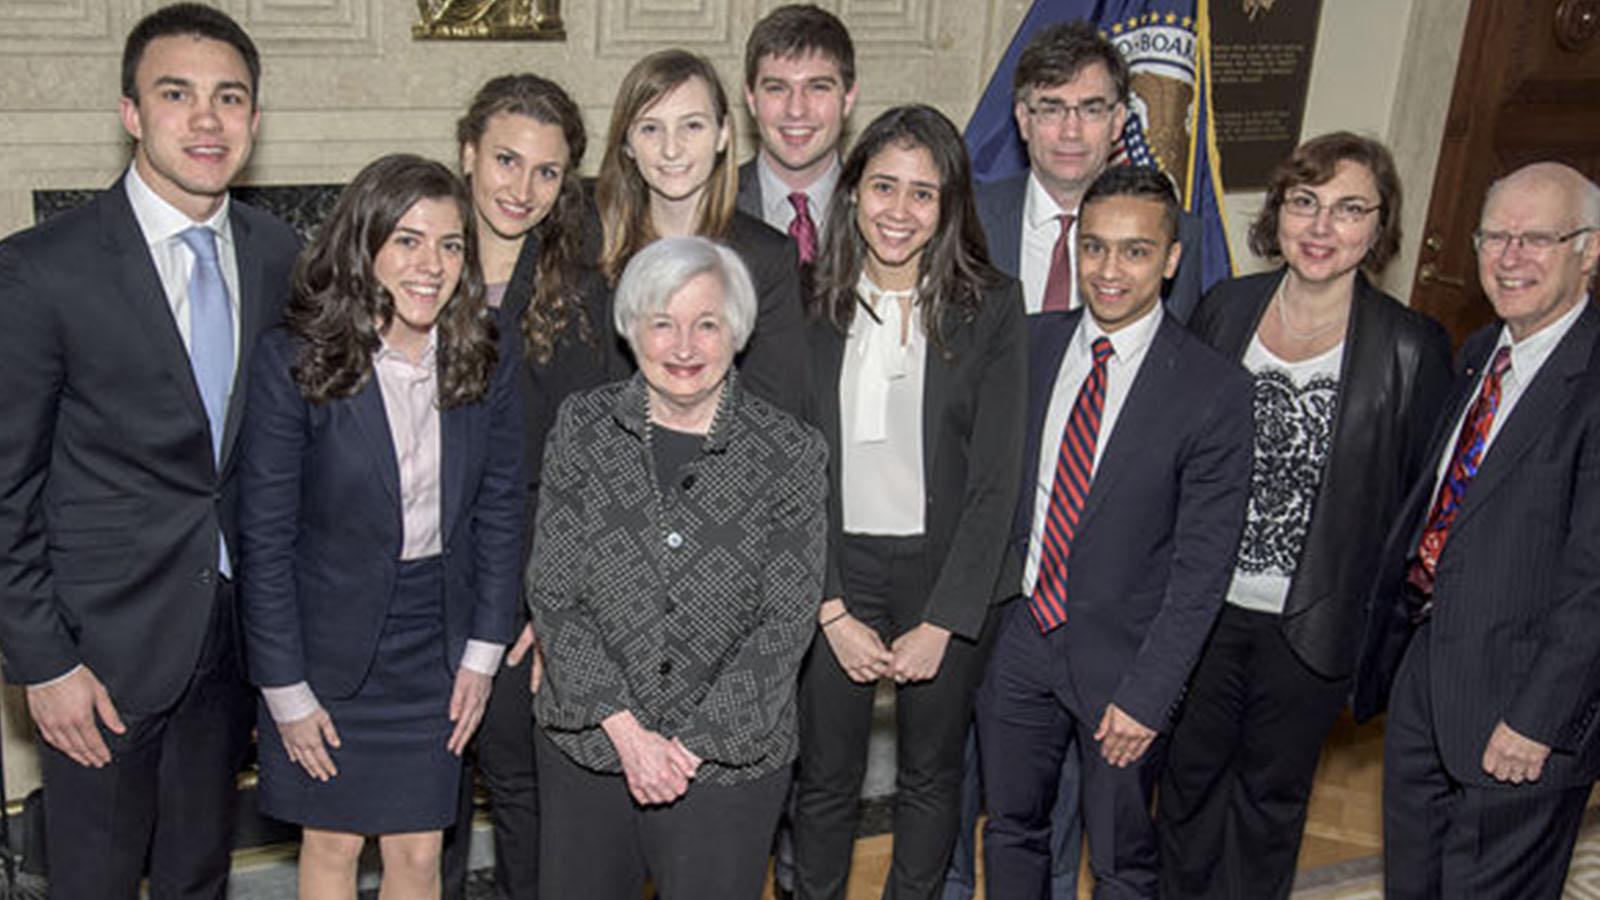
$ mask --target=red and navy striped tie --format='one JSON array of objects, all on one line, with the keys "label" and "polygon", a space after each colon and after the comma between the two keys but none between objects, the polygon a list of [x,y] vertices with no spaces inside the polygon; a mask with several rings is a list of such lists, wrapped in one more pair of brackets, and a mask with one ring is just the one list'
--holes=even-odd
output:
[{"label": "red and navy striped tie", "polygon": [[1110,341],[1102,335],[1092,343],[1093,367],[1081,386],[1076,401],[1062,433],[1051,495],[1044,523],[1039,569],[1029,607],[1042,632],[1048,632],[1066,622],[1067,571],[1070,548],[1091,484],[1096,443],[1104,404],[1106,384],[1106,364],[1113,351]]}]

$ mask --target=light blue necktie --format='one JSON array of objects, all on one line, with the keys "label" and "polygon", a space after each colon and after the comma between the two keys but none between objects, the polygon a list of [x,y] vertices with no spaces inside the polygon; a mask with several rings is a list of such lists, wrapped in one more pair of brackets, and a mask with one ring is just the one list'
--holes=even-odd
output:
[{"label": "light blue necktie", "polygon": [[[226,285],[220,267],[214,230],[205,226],[195,226],[178,235],[194,254],[196,260],[187,286],[190,315],[190,362],[209,422],[214,460],[220,472],[222,442],[235,365],[232,315]],[[225,576],[231,573],[226,548],[219,543],[219,569]]]}]

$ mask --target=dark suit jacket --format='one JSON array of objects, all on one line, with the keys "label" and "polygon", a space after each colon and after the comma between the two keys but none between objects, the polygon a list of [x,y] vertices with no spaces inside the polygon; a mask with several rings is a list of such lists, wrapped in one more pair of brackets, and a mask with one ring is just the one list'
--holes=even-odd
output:
[{"label": "dark suit jacket", "polygon": [[[1600,631],[1600,310],[1586,308],[1518,400],[1482,460],[1438,561],[1429,642],[1432,717],[1443,764],[1457,781],[1485,786],[1496,784],[1481,768],[1481,756],[1497,720],[1553,749],[1536,789],[1556,789],[1590,783],[1600,774],[1600,650],[1595,637]],[[1426,468],[1391,530],[1372,597],[1356,691],[1356,714],[1365,718],[1383,709],[1394,671],[1411,635],[1401,591],[1407,561],[1418,545],[1434,493],[1433,467],[1454,447],[1458,419],[1475,394],[1477,376],[1495,348],[1498,323],[1470,337],[1459,354],[1463,369],[1434,431]]]},{"label": "dark suit jacket", "polygon": [[[251,681],[261,686],[281,686],[307,680],[318,697],[346,697],[358,690],[373,657],[394,587],[403,538],[399,470],[378,379],[372,374],[354,395],[316,405],[305,399],[289,373],[298,353],[296,340],[282,327],[266,334],[257,347],[240,450],[240,599]],[[489,392],[484,400],[443,410],[440,423],[445,659],[453,673],[469,638],[506,644],[513,638],[520,587],[522,526],[525,498],[521,411],[515,383],[517,359],[504,349]]]},{"label": "dark suit jacket", "polygon": [[[1436,321],[1401,305],[1358,273],[1346,334],[1331,440],[1303,546],[1279,625],[1292,649],[1309,668],[1328,678],[1346,677],[1353,672],[1360,640],[1363,609],[1385,532],[1422,468],[1431,430],[1451,378],[1449,338]],[[1189,323],[1193,333],[1231,359],[1242,359],[1284,274],[1281,270],[1221,282],[1209,292]]]},{"label": "dark suit jacket", "polygon": [[[1165,731],[1221,603],[1231,575],[1247,500],[1252,462],[1252,383],[1242,368],[1201,343],[1171,316],[1165,314],[1110,434],[1099,437],[1106,442],[1071,547],[1065,632],[1070,670],[1085,717],[1099,717],[1110,702],[1147,727]],[[1060,435],[1042,435],[1048,403],[1063,357],[1083,315],[1082,309],[1067,313],[1043,313],[1030,320],[1028,415],[1020,497],[1014,518],[1006,577],[1013,593],[1020,587],[1032,523],[1039,453],[1056,453]]]},{"label": "dark suit jacket", "polygon": [[[1008,275],[1019,279],[1023,218],[1029,174],[1025,172],[1020,175],[975,185],[975,199],[978,215],[986,235],[992,263]],[[1182,323],[1187,321],[1201,297],[1201,270],[1199,250],[1202,238],[1202,227],[1198,218],[1187,212],[1180,212],[1178,238],[1184,248],[1175,277],[1164,283],[1162,295],[1165,308]]]},{"label": "dark suit jacket", "polygon": [[194,670],[215,601],[219,528],[236,550],[234,448],[248,375],[248,354],[258,334],[279,319],[299,239],[278,219],[234,201],[230,215],[239,274],[239,364],[224,432],[221,471],[213,459],[210,429],[180,332],[121,181],[88,203],[0,243],[0,477],[0,641],[9,681],[20,684],[48,681],[82,662],[97,675],[123,713],[157,713],[176,702]]},{"label": "dark suit jacket", "polygon": [[[1016,282],[1008,281],[987,293],[978,316],[964,323],[948,315],[943,326],[949,357],[942,356],[930,340],[927,351],[923,395],[923,455],[926,555],[932,587],[923,618],[971,640],[979,637],[989,606],[1014,594],[1016,586],[997,581],[1004,552],[1006,529],[1016,502],[1025,395],[1025,318]],[[811,323],[810,339],[814,383],[807,416],[822,429],[830,450],[830,537],[825,597],[845,597],[838,556],[842,522],[839,455],[840,435],[839,378],[846,338],[824,320]]]},{"label": "dark suit jacket", "polygon": [[736,196],[736,209],[755,219],[764,221],[764,203],[757,166],[757,156],[753,156],[738,168],[738,188]]},{"label": "dark suit jacket", "polygon": [[806,377],[805,327],[796,250],[788,237],[766,225],[759,217],[736,212],[724,241],[738,253],[750,271],[760,305],[755,330],[737,362],[743,386],[790,413],[798,416],[802,409]]}]

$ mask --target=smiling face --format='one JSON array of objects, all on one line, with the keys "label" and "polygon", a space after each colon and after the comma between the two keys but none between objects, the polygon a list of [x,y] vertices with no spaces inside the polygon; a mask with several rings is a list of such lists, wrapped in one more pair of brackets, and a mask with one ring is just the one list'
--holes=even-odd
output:
[{"label": "smiling face", "polygon": [[[1486,249],[1478,253],[1479,279],[1497,315],[1505,321],[1514,339],[1522,340],[1554,322],[1583,299],[1600,254],[1600,238],[1590,232],[1541,251],[1512,240],[1497,254]],[[1579,199],[1581,178],[1563,167],[1535,165],[1512,174],[1497,185],[1485,205],[1479,224],[1479,232],[1499,232],[1515,235],[1538,232],[1560,235],[1597,223],[1582,221]]]},{"label": "smiling face", "polygon": [[855,84],[846,89],[838,62],[830,55],[815,50],[796,56],[766,55],[759,61],[754,86],[746,89],[746,103],[758,126],[762,154],[786,183],[798,189],[807,186],[825,171],[836,155],[846,119],[851,114],[857,95]]},{"label": "smiling face", "polygon": [[1078,287],[1094,320],[1108,334],[1139,320],[1159,303],[1162,280],[1174,276],[1181,256],[1181,246],[1169,238],[1163,204],[1155,200],[1131,196],[1107,196],[1082,207],[1077,237]]},{"label": "smiling face", "polygon": [[[1050,87],[1035,85],[1015,104],[1014,115],[1029,156],[1031,170],[1052,197],[1069,211],[1107,164],[1113,143],[1122,132],[1126,117],[1126,107],[1118,101],[1115,83],[1105,65],[1097,61],[1086,66],[1065,83]],[[1082,105],[1091,102],[1108,105],[1113,111],[1100,122],[1088,122],[1079,112],[1068,112],[1056,123],[1045,123],[1027,110],[1053,104],[1082,109]]]},{"label": "smiling face", "polygon": [[691,77],[642,110],[627,129],[625,153],[634,160],[652,195],[652,202],[665,201],[675,203],[698,202],[715,168],[717,155],[725,149],[730,138],[727,122],[718,122],[710,88],[701,78]]},{"label": "smiling face", "polygon": [[471,184],[475,216],[482,233],[507,241],[520,240],[551,211],[559,195],[570,154],[562,128],[521,114],[503,111],[489,118],[476,144],[464,144],[461,149],[462,168]]},{"label": "smiling face", "polygon": [[672,295],[661,312],[642,314],[635,325],[634,344],[640,371],[652,395],[652,404],[663,404],[671,409],[673,420],[707,418],[715,410],[721,385],[735,356],[732,334],[725,317],[722,282],[713,274],[706,272],[693,277]]},{"label": "smiling face", "polygon": [[393,320],[383,337],[389,344],[412,358],[417,358],[445,305],[454,297],[464,265],[466,244],[462,219],[456,202],[449,197],[421,198],[406,211],[373,260],[373,275],[392,298],[394,310]]},{"label": "smiling face", "polygon": [[928,149],[918,145],[888,143],[868,160],[855,193],[857,227],[867,246],[866,270],[872,281],[884,290],[906,290],[915,287],[921,255],[937,233],[940,221],[941,176]]},{"label": "smiling face", "polygon": [[[1325,284],[1346,278],[1352,278],[1378,237],[1382,214],[1375,210],[1351,222],[1335,221],[1333,209],[1342,203],[1374,208],[1380,203],[1380,194],[1373,174],[1366,165],[1342,159],[1335,168],[1333,177],[1320,185],[1300,184],[1287,189],[1277,217],[1278,241],[1284,261],[1301,282]],[[1288,209],[1298,197],[1304,204],[1306,195],[1314,199],[1320,208],[1310,217],[1296,215]]]},{"label": "smiling face", "polygon": [[125,130],[137,142],[133,159],[139,175],[157,195],[196,221],[207,218],[219,208],[228,186],[249,159],[259,118],[251,88],[250,73],[240,52],[225,42],[192,35],[172,35],[151,39],[141,56],[134,76],[138,101],[123,97],[118,110]]}]

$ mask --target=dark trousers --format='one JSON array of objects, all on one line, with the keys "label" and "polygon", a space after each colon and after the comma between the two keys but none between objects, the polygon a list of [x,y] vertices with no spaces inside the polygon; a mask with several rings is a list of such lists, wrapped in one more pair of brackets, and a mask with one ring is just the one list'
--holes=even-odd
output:
[{"label": "dark trousers", "polygon": [[535,737],[541,782],[540,797],[542,820],[560,825],[541,830],[540,888],[545,896],[580,900],[639,900],[647,878],[653,879],[659,900],[757,900],[761,895],[773,833],[790,781],[789,767],[735,786],[692,782],[686,795],[668,805],[641,807],[633,801],[622,775],[594,772],[576,764],[540,731]]},{"label": "dark trousers", "polygon": [[[1082,834],[1080,810],[1080,767],[1076,753],[1064,756],[1056,790],[1056,799],[1050,815],[1051,900],[1077,900],[1077,882],[1081,861]],[[972,900],[976,892],[976,822],[982,810],[981,777],[975,722],[969,733],[964,761],[961,827],[947,872],[942,900]]]},{"label": "dark trousers", "polygon": [[148,863],[151,900],[214,900],[225,896],[237,815],[238,792],[235,778],[243,762],[254,717],[254,694],[240,672],[232,585],[224,581],[216,592],[210,623],[192,680],[173,709],[145,716],[119,711],[128,732],[120,736],[100,728],[114,759],[101,769],[84,767],[40,740],[49,863],[50,896],[55,900],[131,900],[139,896],[139,883]]},{"label": "dark trousers", "polygon": [[1396,674],[1385,731],[1384,786],[1384,863],[1385,895],[1388,900],[1471,900],[1560,898],[1589,792],[1589,785],[1563,788],[1537,784],[1484,787],[1459,782],[1446,771],[1438,750],[1430,699],[1429,648],[1432,623],[1425,623],[1414,636]]},{"label": "dark trousers", "polygon": [[[494,881],[497,900],[534,900],[538,897],[539,849],[538,783],[533,742],[535,729],[528,679],[532,655],[530,651],[517,666],[502,666],[495,676],[483,719],[473,743],[472,757],[489,796],[494,838]],[[446,831],[443,855],[443,880],[446,900],[462,900],[465,896],[474,805],[473,779],[468,771],[463,779],[456,824]]]},{"label": "dark trousers", "polygon": [[1196,669],[1173,731],[1158,794],[1157,826],[1161,851],[1162,897],[1271,900],[1290,896],[1315,770],[1323,744],[1346,699],[1349,678],[1326,679],[1303,665],[1282,634],[1279,615],[1225,605]]},{"label": "dark trousers", "polygon": [[[893,817],[893,851],[886,897],[901,900],[938,898],[959,825],[963,747],[971,709],[973,686],[983,667],[992,628],[985,627],[979,642],[951,636],[937,675],[929,681],[899,686],[896,693],[896,787]],[[794,817],[796,895],[805,900],[842,899],[847,887],[870,733],[875,685],[853,683],[840,667],[825,636],[817,634],[802,673],[799,702],[801,748]],[[929,587],[922,538],[845,536],[840,552],[847,600],[851,613],[876,630],[886,643],[921,623]]]},{"label": "dark trousers", "polygon": [[1153,898],[1157,896],[1157,846],[1149,806],[1164,750],[1164,738],[1158,737],[1138,762],[1123,769],[1110,766],[1101,756],[1093,735],[1105,710],[1085,708],[1074,685],[1065,650],[1065,631],[1072,621],[1048,634],[1041,633],[1023,600],[1009,603],[976,701],[979,747],[988,816],[984,834],[986,896],[1008,900],[1047,900],[1051,886],[1051,814],[1063,761],[1068,754],[1078,754],[1082,777],[1082,811],[1096,898]]}]

